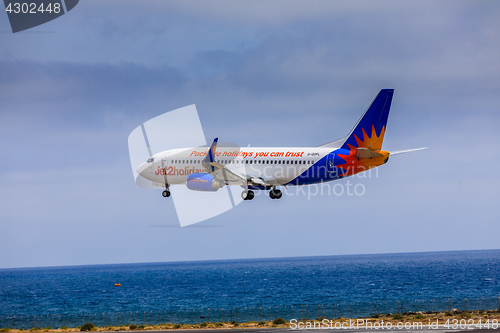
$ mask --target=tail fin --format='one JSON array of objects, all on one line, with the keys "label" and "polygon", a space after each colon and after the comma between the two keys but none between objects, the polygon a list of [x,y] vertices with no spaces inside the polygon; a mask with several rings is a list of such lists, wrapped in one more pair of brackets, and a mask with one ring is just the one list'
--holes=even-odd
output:
[{"label": "tail fin", "polygon": [[390,108],[394,91],[394,89],[382,89],[376,97],[355,126],[347,137],[341,148],[349,149],[354,148],[367,148],[373,150],[381,150]]}]

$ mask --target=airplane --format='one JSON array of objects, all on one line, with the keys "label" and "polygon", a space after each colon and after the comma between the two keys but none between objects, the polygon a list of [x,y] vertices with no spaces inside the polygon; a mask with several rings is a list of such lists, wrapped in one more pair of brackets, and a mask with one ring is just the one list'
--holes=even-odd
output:
[{"label": "airplane", "polygon": [[210,146],[173,149],[154,154],[137,168],[137,174],[151,181],[153,185],[163,187],[162,197],[170,197],[170,185],[185,185],[189,190],[214,192],[225,186],[237,185],[243,189],[241,194],[242,200],[253,200],[256,190],[267,190],[271,199],[280,199],[283,194],[278,186],[300,186],[332,181],[357,174],[382,165],[388,162],[390,156],[425,149],[421,148],[391,152],[382,150],[382,145],[393,95],[395,89],[382,89],[375,98],[351,131],[346,137],[317,147],[286,147],[282,148],[266,147],[250,147],[242,148],[229,144],[219,144],[217,137]]}]

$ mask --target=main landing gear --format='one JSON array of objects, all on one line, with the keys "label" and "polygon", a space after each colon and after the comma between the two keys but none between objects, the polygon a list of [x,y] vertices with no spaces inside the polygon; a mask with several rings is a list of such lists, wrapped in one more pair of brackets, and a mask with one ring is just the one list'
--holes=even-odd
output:
[{"label": "main landing gear", "polygon": [[249,191],[243,191],[241,194],[242,199],[245,200],[252,200],[254,197],[254,192],[251,190],[247,190]]},{"label": "main landing gear", "polygon": [[273,199],[280,199],[282,196],[282,191],[278,189],[275,188],[277,187],[273,187],[269,193],[270,198]]},{"label": "main landing gear", "polygon": [[[274,187],[270,190],[269,195],[271,199],[279,199],[281,198],[283,194],[281,190],[277,189],[275,188],[277,187]],[[254,192],[251,190],[246,190],[241,193],[242,200],[252,200],[254,197]]]},{"label": "main landing gear", "polygon": [[169,190],[169,185],[167,184],[165,185],[166,189],[162,192],[162,196],[165,197],[170,197],[171,193]]}]

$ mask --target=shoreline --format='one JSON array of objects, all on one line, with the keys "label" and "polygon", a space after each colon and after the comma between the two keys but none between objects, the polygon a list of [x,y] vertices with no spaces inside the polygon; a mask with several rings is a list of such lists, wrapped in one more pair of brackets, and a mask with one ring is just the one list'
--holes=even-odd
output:
[{"label": "shoreline", "polygon": [[35,327],[28,330],[20,329],[0,328],[0,332],[10,332],[14,333],[25,332],[80,332],[84,331],[107,332],[115,332],[126,331],[130,332],[157,331],[185,331],[218,330],[243,332],[267,329],[271,330],[276,328],[297,330],[304,329],[371,329],[378,330],[401,329],[428,330],[441,329],[462,330],[489,329],[498,329],[500,325],[500,311],[495,310],[463,311],[426,313],[420,312],[409,312],[404,315],[399,313],[393,314],[376,315],[369,317],[347,318],[329,318],[319,317],[315,319],[293,319],[286,321],[281,318],[277,318],[272,321],[224,322],[205,322],[194,324],[167,323],[156,325],[138,325],[134,324],[115,326],[95,326],[91,323],[75,327],[64,327],[55,329]]}]

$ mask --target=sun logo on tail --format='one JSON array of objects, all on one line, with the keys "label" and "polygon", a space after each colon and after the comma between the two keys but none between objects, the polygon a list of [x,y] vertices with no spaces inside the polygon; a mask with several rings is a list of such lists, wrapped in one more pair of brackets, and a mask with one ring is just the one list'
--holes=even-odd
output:
[{"label": "sun logo on tail", "polygon": [[369,137],[364,128],[362,130],[363,136],[363,140],[360,139],[356,134],[354,135],[357,145],[357,147],[352,146],[354,145],[348,144],[348,145],[352,151],[352,149],[361,148],[366,148],[377,151],[381,150],[382,144],[384,138],[385,130],[385,126],[383,126],[379,136],[377,136],[376,131],[374,126],[372,125],[371,137],[370,135]]},{"label": "sun logo on tail", "polygon": [[[349,144],[348,145],[350,149],[348,154],[337,154],[346,162],[342,164],[335,166],[345,171],[341,174],[343,177],[353,175],[362,172],[385,163],[382,161],[385,159],[385,152],[380,152],[385,132],[385,125],[382,129],[378,137],[374,126],[372,125],[371,137],[370,135],[369,137],[364,128],[362,129],[363,137],[361,140],[357,135],[353,135],[356,141],[356,146]],[[366,158],[359,158],[358,148],[363,148],[372,150],[383,154],[384,157]]]}]

